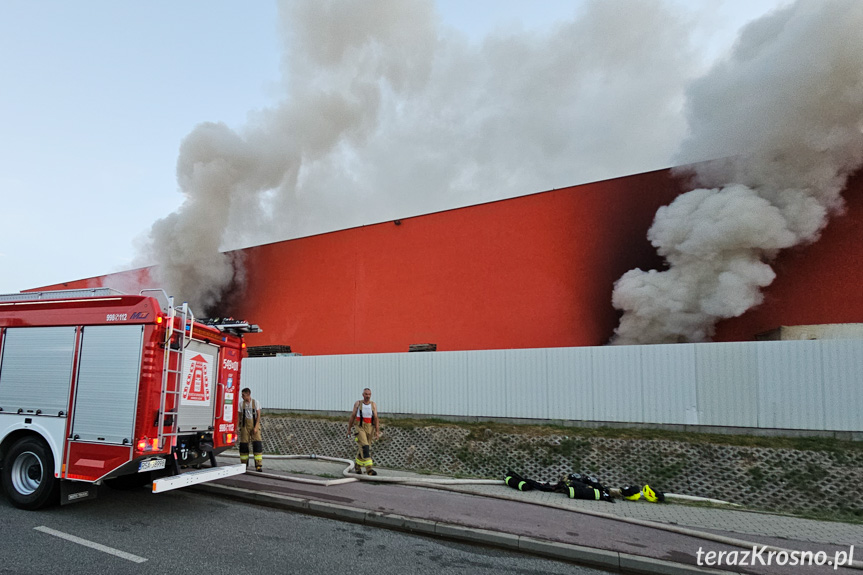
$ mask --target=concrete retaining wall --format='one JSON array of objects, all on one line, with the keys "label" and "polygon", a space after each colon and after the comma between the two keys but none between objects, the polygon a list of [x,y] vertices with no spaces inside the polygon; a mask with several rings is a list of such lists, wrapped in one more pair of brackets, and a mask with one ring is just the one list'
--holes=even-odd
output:
[{"label": "concrete retaining wall", "polygon": [[[567,430],[529,426],[504,433],[481,425],[423,424],[413,427],[401,421],[387,426],[385,419],[382,438],[372,449],[375,464],[389,468],[419,470],[447,474],[498,478],[510,469],[537,480],[553,482],[572,472],[592,474],[609,487],[646,483],[667,492],[722,499],[758,509],[798,512],[838,512],[846,516],[863,515],[863,493],[856,488],[863,473],[863,451],[843,442],[825,441],[825,448],[819,450],[732,445],[704,442],[698,439],[630,439],[584,434],[578,429]],[[353,459],[356,444],[345,438],[346,422],[295,416],[282,417],[269,414],[262,419],[265,452],[284,454],[313,454]]]}]

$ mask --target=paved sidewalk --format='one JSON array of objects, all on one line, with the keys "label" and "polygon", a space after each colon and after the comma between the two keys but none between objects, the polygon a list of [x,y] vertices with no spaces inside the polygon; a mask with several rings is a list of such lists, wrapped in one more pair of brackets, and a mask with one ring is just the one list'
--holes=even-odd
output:
[{"label": "paved sidewalk", "polygon": [[[638,573],[708,573],[716,570],[751,573],[843,573],[863,575],[863,571],[844,567],[834,570],[833,566],[760,564],[741,566],[741,552],[757,545],[769,545],[788,550],[822,552],[831,560],[854,545],[856,561],[863,559],[863,525],[819,521],[772,514],[671,503],[658,504],[617,500],[615,504],[593,501],[571,500],[559,493],[515,491],[503,485],[468,485],[431,487],[359,481],[327,486],[286,481],[286,476],[321,482],[343,479],[346,464],[321,460],[264,458],[265,474],[249,473],[199,487],[203,490],[249,501],[381,526],[510,548],[614,570]],[[737,565],[698,566],[698,550],[735,553]],[[424,480],[434,476],[378,468],[379,477],[403,477]],[[236,457],[219,457],[220,462],[237,463]],[[767,551],[761,557],[767,562]],[[728,544],[729,539],[740,543]]]}]

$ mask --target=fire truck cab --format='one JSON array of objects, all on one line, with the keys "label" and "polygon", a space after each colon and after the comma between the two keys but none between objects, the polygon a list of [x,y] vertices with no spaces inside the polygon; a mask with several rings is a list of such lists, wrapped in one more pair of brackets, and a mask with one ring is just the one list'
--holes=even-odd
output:
[{"label": "fire truck cab", "polygon": [[245,465],[217,466],[215,456],[237,443],[236,415],[244,334],[260,330],[247,322],[196,320],[186,304],[178,306],[161,290],[145,290],[134,296],[105,288],[0,295],[0,484],[13,506],[33,510],[59,501],[63,504],[94,498],[103,481],[130,486],[152,483],[154,493],[245,472]]}]

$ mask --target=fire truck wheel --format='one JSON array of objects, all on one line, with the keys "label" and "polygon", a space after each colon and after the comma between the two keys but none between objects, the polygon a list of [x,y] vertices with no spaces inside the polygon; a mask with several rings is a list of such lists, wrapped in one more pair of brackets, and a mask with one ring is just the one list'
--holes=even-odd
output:
[{"label": "fire truck wheel", "polygon": [[14,506],[23,509],[34,510],[59,502],[59,482],[54,475],[54,459],[50,448],[41,438],[26,437],[19,440],[10,448],[4,461],[0,481],[10,501]]}]

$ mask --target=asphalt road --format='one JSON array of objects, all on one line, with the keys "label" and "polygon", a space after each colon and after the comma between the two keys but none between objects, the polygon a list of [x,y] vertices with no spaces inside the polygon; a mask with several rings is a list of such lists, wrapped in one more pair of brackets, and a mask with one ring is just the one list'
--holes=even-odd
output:
[{"label": "asphalt road", "polygon": [[155,495],[143,489],[123,492],[105,489],[98,500],[35,512],[19,511],[0,495],[0,574],[30,575],[41,574],[204,574],[209,575],[247,573],[277,574],[290,573],[334,573],[387,575],[461,573],[474,575],[531,574],[601,575],[605,572],[517,553],[457,543],[234,502],[181,490]]}]

